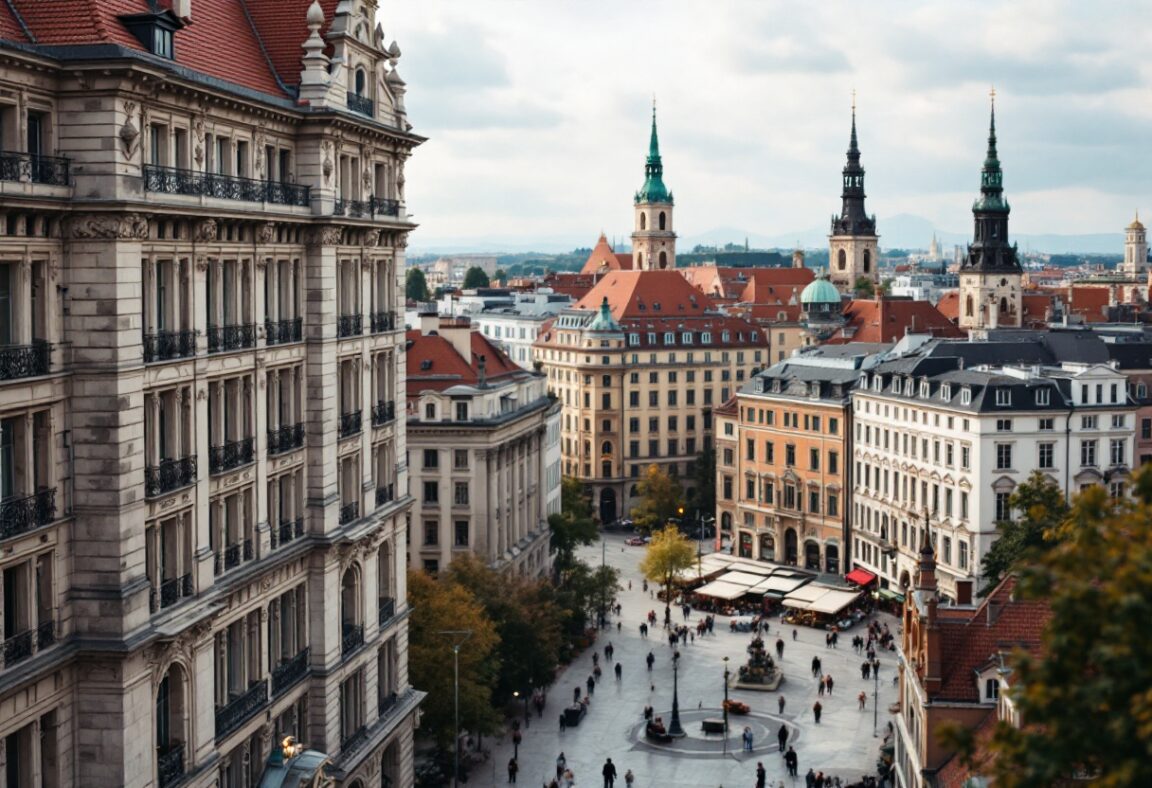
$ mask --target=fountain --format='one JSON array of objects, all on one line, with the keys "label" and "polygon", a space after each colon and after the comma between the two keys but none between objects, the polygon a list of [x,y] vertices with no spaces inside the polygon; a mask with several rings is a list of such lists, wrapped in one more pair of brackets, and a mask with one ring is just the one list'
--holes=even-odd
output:
[{"label": "fountain", "polygon": [[734,686],[740,689],[759,691],[776,691],[783,679],[783,670],[767,652],[763,638],[757,634],[747,649],[749,656],[746,664],[739,667],[738,676]]}]

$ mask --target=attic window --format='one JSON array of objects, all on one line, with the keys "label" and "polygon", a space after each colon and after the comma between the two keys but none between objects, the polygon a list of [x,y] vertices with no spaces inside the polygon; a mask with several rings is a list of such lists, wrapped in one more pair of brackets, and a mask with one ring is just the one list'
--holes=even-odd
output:
[{"label": "attic window", "polygon": [[426,371],[431,370],[433,362],[429,359],[421,360],[421,364],[420,366],[421,370]]},{"label": "attic window", "polygon": [[174,60],[174,32],[185,25],[170,9],[148,13],[120,16],[119,20],[148,51],[157,56]]},{"label": "attic window", "polygon": [[967,388],[961,390],[961,405],[971,405],[971,390]]},{"label": "attic window", "polygon": [[661,306],[660,302],[654,302],[653,306],[653,310],[656,311],[661,311]]}]

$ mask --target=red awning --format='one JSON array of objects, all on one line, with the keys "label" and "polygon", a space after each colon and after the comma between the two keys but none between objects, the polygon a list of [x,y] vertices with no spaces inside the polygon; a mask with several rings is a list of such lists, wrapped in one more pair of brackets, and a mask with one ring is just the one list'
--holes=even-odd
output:
[{"label": "red awning", "polygon": [[855,568],[846,575],[846,579],[851,582],[861,586],[867,586],[876,580],[876,575],[862,568]]}]

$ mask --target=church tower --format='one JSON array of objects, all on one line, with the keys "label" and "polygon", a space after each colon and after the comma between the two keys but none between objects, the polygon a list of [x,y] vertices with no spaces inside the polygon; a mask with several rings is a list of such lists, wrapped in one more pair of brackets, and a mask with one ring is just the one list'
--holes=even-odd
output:
[{"label": "church tower", "polygon": [[1148,247],[1145,226],[1140,222],[1138,212],[1133,222],[1126,227],[1123,270],[1127,274],[1141,274],[1148,270]]},{"label": "church tower", "polygon": [[658,143],[655,103],[653,110],[649,152],[645,167],[646,178],[642,187],[634,196],[635,223],[632,238],[633,266],[635,270],[658,270],[675,268],[675,244],[676,236],[673,230],[673,195],[665,186],[662,179],[663,169]]},{"label": "church tower", "polygon": [[959,273],[959,292],[961,305],[959,323],[961,329],[982,329],[1020,326],[1022,316],[1021,267],[1018,261],[1016,247],[1009,244],[1008,231],[1009,204],[1003,196],[1002,173],[996,147],[994,104],[993,94],[988,147],[981,177],[981,195],[973,205],[974,223],[974,242],[969,245],[967,256],[962,262]]},{"label": "church tower", "polygon": [[869,279],[874,285],[878,283],[878,237],[876,233],[875,217],[869,217],[865,211],[864,170],[860,163],[860,151],[858,147],[855,114],[855,101],[853,97],[851,133],[846,165],[843,170],[842,209],[840,216],[833,216],[831,223],[829,268],[831,282],[843,293],[852,293],[856,282],[861,278]]}]

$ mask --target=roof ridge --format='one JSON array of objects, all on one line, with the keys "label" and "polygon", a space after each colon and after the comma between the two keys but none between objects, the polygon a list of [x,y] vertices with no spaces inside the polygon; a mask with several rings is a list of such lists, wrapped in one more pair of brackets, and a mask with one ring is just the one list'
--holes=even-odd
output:
[{"label": "roof ridge", "polygon": [[294,98],[298,98],[298,92],[292,90],[285,84],[278,71],[272,62],[264,42],[263,37],[256,25],[249,10],[247,0],[239,0],[239,4],[249,25],[252,30],[265,62],[278,86],[290,97]]},{"label": "roof ridge", "polygon": [[4,0],[7,7],[28,39],[31,44],[37,44],[36,38],[26,23],[19,11],[15,5],[14,0]]}]

